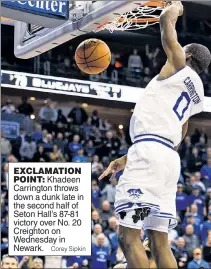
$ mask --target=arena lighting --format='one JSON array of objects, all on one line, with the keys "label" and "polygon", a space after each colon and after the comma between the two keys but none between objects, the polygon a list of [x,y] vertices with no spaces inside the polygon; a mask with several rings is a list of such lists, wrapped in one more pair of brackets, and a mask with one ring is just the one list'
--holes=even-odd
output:
[{"label": "arena lighting", "polygon": [[118,128],[121,130],[124,128],[123,125],[119,125]]},{"label": "arena lighting", "polygon": [[87,108],[88,106],[88,104],[87,103],[83,103],[81,106],[84,108]]},{"label": "arena lighting", "polygon": [[35,101],[37,99],[34,97],[30,97],[30,101]]},{"label": "arena lighting", "polygon": [[35,119],[35,115],[31,114],[33,115],[30,115],[30,117],[33,121]]}]

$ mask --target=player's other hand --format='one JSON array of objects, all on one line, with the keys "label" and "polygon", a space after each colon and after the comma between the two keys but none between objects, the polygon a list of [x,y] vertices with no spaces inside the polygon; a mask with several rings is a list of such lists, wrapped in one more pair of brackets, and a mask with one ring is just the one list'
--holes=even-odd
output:
[{"label": "player's other hand", "polygon": [[173,1],[172,0],[171,5],[176,6],[179,10],[179,16],[182,16],[184,11],[184,9],[183,5],[181,1]]},{"label": "player's other hand", "polygon": [[105,170],[99,178],[99,180],[103,179],[105,177],[110,174],[112,174],[112,178],[113,177],[117,174],[116,173],[124,169],[126,164],[126,156],[124,156],[122,157],[117,159],[111,162],[107,169]]}]

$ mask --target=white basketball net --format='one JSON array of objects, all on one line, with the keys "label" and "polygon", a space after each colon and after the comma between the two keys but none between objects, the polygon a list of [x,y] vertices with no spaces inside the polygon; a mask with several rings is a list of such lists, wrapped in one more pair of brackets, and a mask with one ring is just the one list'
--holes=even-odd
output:
[{"label": "white basketball net", "polygon": [[154,6],[140,5],[135,9],[115,18],[114,20],[97,28],[95,31],[96,32],[107,29],[108,30],[112,33],[115,31],[136,30],[143,29],[149,26],[149,25],[153,25],[159,23],[159,19],[161,11],[163,10],[165,6],[165,2],[163,1],[155,1],[162,3],[158,6]]}]

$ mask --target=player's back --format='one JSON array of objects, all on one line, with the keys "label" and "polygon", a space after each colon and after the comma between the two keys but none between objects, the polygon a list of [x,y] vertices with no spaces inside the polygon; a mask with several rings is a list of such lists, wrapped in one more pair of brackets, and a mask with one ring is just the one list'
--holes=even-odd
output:
[{"label": "player's back", "polygon": [[186,66],[171,77],[163,80],[158,80],[158,76],[154,77],[147,86],[144,93],[136,104],[130,124],[130,135],[133,142],[135,137],[144,134],[149,134],[158,135],[170,140],[177,146],[180,142],[182,137],[182,125],[193,115],[201,112],[203,109],[204,91],[202,82],[198,74],[189,67]]}]

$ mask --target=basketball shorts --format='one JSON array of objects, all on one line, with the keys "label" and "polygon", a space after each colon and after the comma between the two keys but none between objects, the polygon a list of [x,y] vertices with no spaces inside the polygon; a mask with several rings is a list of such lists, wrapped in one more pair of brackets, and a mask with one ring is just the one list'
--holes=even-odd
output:
[{"label": "basketball shorts", "polygon": [[[172,142],[162,137],[148,135],[143,139],[136,139],[134,143],[130,148],[128,152],[126,166],[122,176],[121,176],[117,186],[115,200],[115,209],[120,225],[131,228],[140,229],[149,229],[164,232],[168,232],[168,229],[172,229],[177,225],[176,214],[176,197],[177,183],[179,179],[180,171],[180,159],[178,153],[174,150],[174,146]],[[147,209],[148,211],[147,216],[143,219],[141,218],[137,209]]]}]

